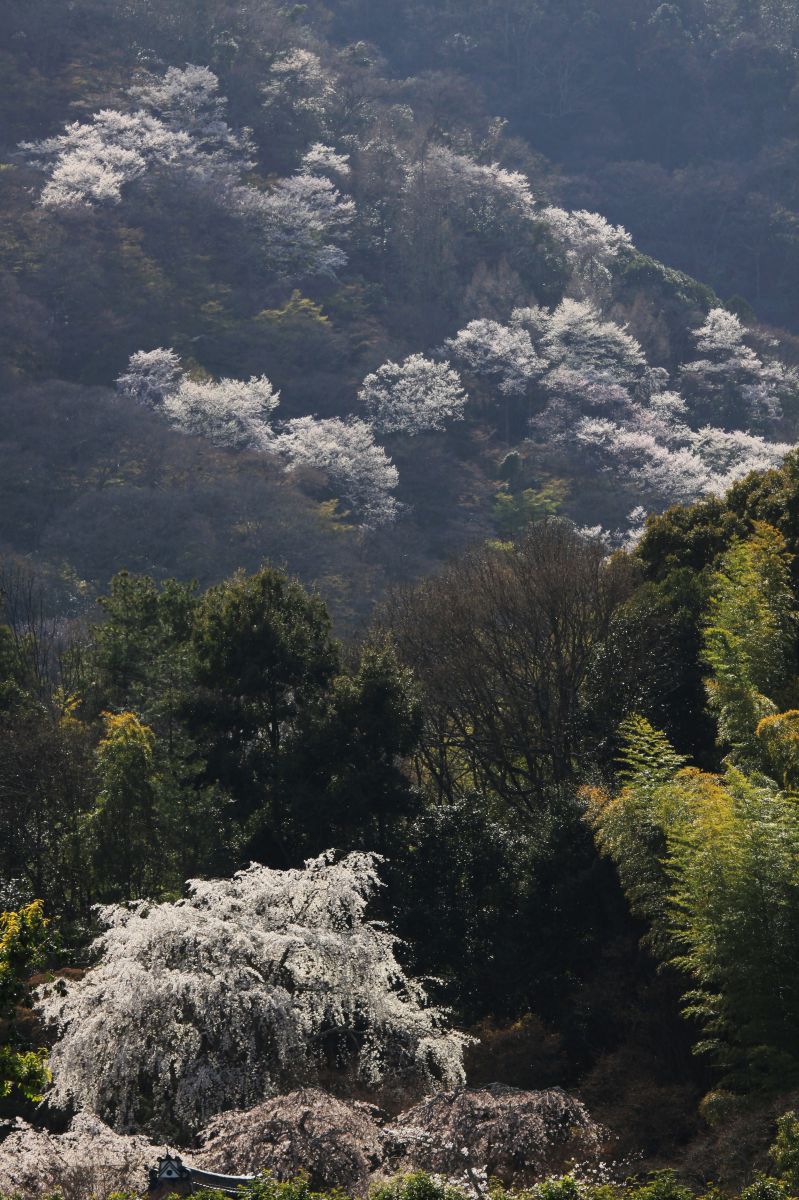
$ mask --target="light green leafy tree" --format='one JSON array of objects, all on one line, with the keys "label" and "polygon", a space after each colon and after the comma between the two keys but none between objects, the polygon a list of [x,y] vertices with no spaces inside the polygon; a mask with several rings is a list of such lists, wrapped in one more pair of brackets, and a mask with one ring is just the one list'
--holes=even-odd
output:
[{"label": "light green leafy tree", "polygon": [[751,538],[734,541],[714,577],[710,605],[704,628],[704,657],[712,672],[706,681],[708,704],[717,719],[719,743],[730,748],[733,761],[756,761],[760,751],[755,734],[760,721],[777,713],[791,679],[791,664],[797,633],[795,603],[790,580],[790,559],[783,536],[765,522],[756,522]]},{"label": "light green leafy tree", "polygon": [[37,900],[15,912],[0,912],[0,1017],[3,1032],[0,1038],[0,1097],[8,1097],[15,1089],[27,1099],[38,1100],[49,1079],[45,1051],[26,1049],[20,1044],[15,1026],[16,1007],[25,996],[26,990],[25,979],[40,961],[47,941],[48,920],[44,917],[42,900]]},{"label": "light green leafy tree", "polygon": [[613,858],[633,910],[651,923],[650,941],[657,953],[685,976],[684,1011],[700,1028],[696,1051],[710,1053],[721,1070],[723,1087],[736,1095],[782,1087],[799,1079],[799,811],[794,800],[762,776],[748,776],[730,764],[720,776],[685,767],[662,736],[639,717],[625,725],[624,785],[616,797],[596,791],[589,795],[589,815],[601,850]]},{"label": "light green leafy tree", "polygon": [[95,809],[90,818],[90,826],[95,839],[98,877],[110,880],[127,901],[147,893],[157,873],[159,854],[155,769],[155,734],[134,713],[104,714],[105,734],[97,749],[96,759],[99,788]]}]

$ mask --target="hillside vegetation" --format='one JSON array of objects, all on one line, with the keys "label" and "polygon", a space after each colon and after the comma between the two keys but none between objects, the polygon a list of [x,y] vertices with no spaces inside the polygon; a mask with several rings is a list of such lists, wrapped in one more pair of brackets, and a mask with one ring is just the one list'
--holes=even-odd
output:
[{"label": "hillside vegetation", "polygon": [[[715,214],[694,238],[681,216],[678,237],[664,225],[674,215],[669,186],[695,206],[688,160],[727,181],[716,152],[752,161],[782,135],[781,152],[790,157],[791,13],[704,5],[628,13],[622,4],[447,6],[249,3],[77,3],[69,8],[35,0],[6,6],[1,191],[4,314],[0,360],[7,413],[0,453],[7,486],[0,540],[7,553],[33,557],[73,607],[97,594],[120,568],[208,583],[268,559],[319,585],[343,627],[359,625],[387,585],[427,573],[450,554],[486,538],[515,536],[530,521],[558,511],[621,542],[649,510],[720,491],[748,471],[778,464],[796,435],[798,387],[788,335],[783,357],[757,315],[791,326],[780,282],[758,266],[758,287],[687,252],[694,240],[738,258],[754,236],[715,226],[715,216],[737,203],[704,198]],[[635,200],[634,238],[618,224],[612,184],[642,145],[670,179],[656,184],[661,225],[646,223],[647,199]],[[668,47],[683,71],[703,78],[702,111],[665,129],[648,62]],[[790,274],[790,208],[782,178],[757,229],[765,251]],[[724,58],[773,124],[742,136],[740,113],[725,110]],[[719,151],[689,133],[689,123],[724,143]],[[715,292],[674,269],[675,263],[699,271]],[[677,86],[680,105],[695,93]]]},{"label": "hillside vegetation", "polygon": [[789,1200],[799,1194],[799,388],[796,295],[797,18],[790,3],[495,0],[491,3],[237,0],[6,0],[0,54],[0,474],[0,1192],[78,1200],[144,1184],[136,1173],[166,1138],[211,1168],[264,1172],[252,1200],[316,1200],[339,1192],[381,1200],[722,1200]]}]

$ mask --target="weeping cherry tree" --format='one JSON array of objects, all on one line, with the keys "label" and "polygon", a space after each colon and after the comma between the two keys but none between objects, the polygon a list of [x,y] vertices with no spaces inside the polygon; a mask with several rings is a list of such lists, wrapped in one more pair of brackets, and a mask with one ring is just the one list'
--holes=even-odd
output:
[{"label": "weeping cherry tree", "polygon": [[154,905],[144,901],[100,910],[107,929],[94,944],[99,963],[81,980],[45,989],[41,997],[42,1013],[60,1032],[51,1057],[54,1104],[92,1111],[116,1127],[182,1135],[199,1128],[210,1116],[230,1108],[245,1108],[298,1086],[323,1082],[329,1087],[385,1094],[391,1088],[406,1094],[462,1083],[464,1036],[446,1029],[443,1011],[429,1004],[422,985],[406,976],[396,960],[394,936],[382,925],[366,919],[365,909],[379,887],[376,856],[356,852],[337,861],[331,851],[297,869],[280,871],[254,865],[228,880],[190,881],[185,900]]}]

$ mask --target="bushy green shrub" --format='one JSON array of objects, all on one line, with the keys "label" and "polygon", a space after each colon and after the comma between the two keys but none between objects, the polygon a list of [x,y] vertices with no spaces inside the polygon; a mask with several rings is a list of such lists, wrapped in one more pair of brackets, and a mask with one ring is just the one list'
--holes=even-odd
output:
[{"label": "bushy green shrub", "polygon": [[[400,1175],[382,1184],[377,1185],[370,1193],[370,1200],[463,1200],[463,1194],[461,1190],[439,1178],[431,1176],[424,1172],[419,1171]],[[279,1200],[305,1200],[305,1197],[294,1197],[284,1196]],[[258,1200],[273,1200],[272,1197],[259,1197]]]},{"label": "bushy green shrub", "polygon": [[[257,1179],[248,1189],[248,1200],[344,1200],[344,1194],[337,1189],[332,1189],[324,1193],[317,1193],[312,1190],[307,1175],[302,1175],[283,1182],[277,1180],[267,1173]],[[222,1200],[223,1194],[219,1193],[220,1200]]]},{"label": "bushy green shrub", "polygon": [[780,1179],[795,1193],[799,1190],[799,1113],[790,1110],[777,1120],[777,1136],[769,1152]]},{"label": "bushy green shrub", "polygon": [[740,1200],[785,1200],[790,1194],[790,1190],[784,1181],[762,1173],[758,1173],[751,1184],[742,1191]]},{"label": "bushy green shrub", "polygon": [[531,1196],[538,1200],[580,1200],[585,1194],[586,1190],[573,1175],[569,1174],[557,1177],[550,1177],[535,1185],[531,1190]]},{"label": "bushy green shrub", "polygon": [[675,1171],[671,1170],[664,1170],[652,1173],[647,1182],[634,1190],[631,1200],[671,1200],[693,1200],[694,1194],[690,1188],[680,1182]]}]

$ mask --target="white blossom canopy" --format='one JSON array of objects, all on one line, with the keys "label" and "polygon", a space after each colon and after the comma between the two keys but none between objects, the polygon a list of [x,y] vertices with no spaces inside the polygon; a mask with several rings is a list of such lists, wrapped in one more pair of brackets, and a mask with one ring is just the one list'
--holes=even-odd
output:
[{"label": "white blossom canopy", "polygon": [[151,351],[137,351],[130,357],[127,370],[115,380],[117,388],[122,395],[154,408],[160,406],[166,396],[176,390],[183,375],[183,369],[179,355],[173,349],[160,347]]},{"label": "white blossom canopy", "polygon": [[[288,471],[303,465],[324,473],[341,496],[355,511],[362,525],[372,528],[394,521],[399,509],[394,495],[399,473],[381,446],[375,442],[372,426],[356,417],[322,419],[310,416],[293,419],[275,428],[271,420],[281,398],[265,375],[242,381],[230,378],[193,380],[185,373],[178,355],[171,349],[160,348],[152,351],[138,351],[130,357],[127,370],[116,380],[119,393],[155,409],[177,430],[205,439],[221,447],[273,454],[281,459]],[[434,375],[442,387],[455,372]]]},{"label": "white blossom canopy", "polygon": [[444,342],[444,348],[465,370],[478,377],[485,377],[496,383],[500,392],[506,395],[521,394],[543,372],[546,364],[539,359],[528,331],[522,328],[505,326],[494,320],[480,319],[471,322],[455,336]]},{"label": "white blossom canopy", "polygon": [[752,471],[778,467],[792,447],[788,443],[772,442],[740,430],[729,432],[709,425],[694,431],[671,413],[658,414],[656,406],[631,405],[623,423],[603,418],[582,418],[574,428],[573,435],[578,443],[590,450],[602,467],[613,472],[619,482],[635,488],[650,506],[661,508],[675,502],[689,503],[705,495],[721,495],[734,483]]},{"label": "white blossom canopy", "polygon": [[406,169],[405,193],[428,206],[468,212],[478,222],[487,226],[501,226],[511,220],[532,221],[536,219],[535,203],[527,177],[521,173],[508,171],[497,164],[483,165],[446,147],[434,145],[428,148],[425,155]]},{"label": "white blossom canopy", "polygon": [[331,146],[318,142],[311,146],[303,156],[301,164],[301,173],[326,176],[332,176],[344,179],[350,175],[350,158],[348,154],[339,153]]},{"label": "white blossom canopy", "polygon": [[274,436],[270,423],[270,417],[279,404],[279,396],[266,376],[252,377],[248,381],[222,378],[217,381],[197,381],[184,377],[175,391],[166,395],[163,402],[163,412],[175,427],[189,434],[204,437],[215,444],[232,448],[265,451],[270,449]]},{"label": "white blossom canopy", "polygon": [[737,423],[752,423],[763,428],[780,418],[786,401],[795,401],[799,395],[799,373],[773,358],[761,358],[744,340],[747,332],[738,317],[718,307],[709,312],[705,322],[693,333],[700,358],[683,365],[680,374],[680,382],[690,406],[702,415],[714,414],[714,419],[729,428]]},{"label": "white blossom canopy", "polygon": [[129,95],[144,109],[157,117],[170,128],[188,133],[205,151],[222,150],[236,155],[249,148],[248,137],[237,135],[225,121],[226,99],[219,92],[219,79],[209,68],[188,63],[184,69],[169,67],[162,77],[147,73],[143,75],[139,83],[129,89]]},{"label": "white blossom canopy", "polygon": [[294,47],[277,55],[271,63],[268,78],[262,89],[263,105],[267,118],[277,123],[288,112],[294,115],[304,114],[314,119],[319,128],[323,126],[326,112],[334,96],[333,83],[317,54],[300,47]]},{"label": "white blossom canopy", "polygon": [[459,376],[448,363],[435,362],[420,354],[413,354],[400,363],[389,361],[365,378],[358,397],[375,429],[382,432],[414,434],[444,429],[449,422],[463,419],[466,396]]},{"label": "white blossom canopy", "polygon": [[641,378],[647,367],[646,358],[638,342],[621,326],[604,318],[594,303],[566,298],[550,313],[542,309],[514,310],[510,325],[515,328],[530,327],[540,355],[553,367],[561,366],[625,386],[632,386]]},{"label": "white blossom canopy", "polygon": [[224,378],[217,380],[194,380],[185,374],[179,356],[171,349],[158,348],[152,351],[138,351],[131,356],[127,371],[117,378],[117,388],[123,395],[154,408],[177,429],[188,434],[202,437],[217,445],[234,449],[265,451],[271,449],[274,434],[269,420],[279,404],[279,395],[265,375],[247,380]]},{"label": "white blossom canopy", "polygon": [[87,123],[73,122],[61,134],[35,143],[24,143],[22,147],[30,156],[32,161],[46,171],[48,178],[39,200],[42,208],[57,210],[91,209],[119,204],[127,185],[152,175],[158,170],[186,174],[202,166],[188,133],[171,129],[157,118],[143,111],[127,113],[107,109],[97,112]]},{"label": "white blossom canopy", "polygon": [[251,228],[262,245],[265,259],[272,273],[285,278],[309,275],[332,275],[347,263],[347,256],[337,243],[345,238],[355,213],[354,202],[341,194],[329,179],[320,175],[303,172],[277,182],[271,191],[263,192],[247,187],[236,188],[231,197],[235,209]]},{"label": "white blossom canopy", "polygon": [[404,974],[395,957],[393,936],[382,926],[366,919],[365,908],[379,886],[376,857],[356,852],[338,861],[330,852],[295,870],[278,871],[255,865],[227,880],[190,882],[188,898],[175,903],[140,903],[101,910],[108,930],[94,944],[100,963],[80,981],[45,988],[40,1000],[43,1016],[61,1032],[52,1052],[53,1102],[92,1111],[118,1128],[187,1132],[195,1130],[212,1115],[230,1108],[245,1108],[334,1070],[355,1087],[375,1090],[396,1085],[424,1092],[435,1083],[449,1086],[462,1080],[463,1036],[446,1030],[443,1012],[428,1003],[422,986]]},{"label": "white blossom canopy", "polygon": [[69,124],[60,135],[33,143],[24,143],[21,148],[48,177],[39,199],[40,207],[59,212],[107,208],[121,205],[132,187],[151,188],[163,180],[189,189],[226,216],[242,222],[250,229],[268,272],[282,278],[333,274],[348,261],[339,244],[346,236],[356,211],[352,200],[342,195],[327,176],[345,177],[348,171],[347,157],[320,143],[311,146],[297,175],[278,180],[265,192],[247,182],[253,164],[249,157],[253,149],[248,129],[236,133],[225,121],[226,99],[218,93],[218,79],[208,68],[190,64],[182,70],[171,66],[162,77],[147,73],[127,94],[138,107],[130,113],[107,108],[93,115],[88,122]]},{"label": "white blossom canopy", "polygon": [[382,447],[375,443],[371,426],[354,416],[344,421],[338,418],[320,419],[309,416],[287,422],[274,444],[273,450],[284,458],[289,469],[300,466],[308,466],[323,471],[340,490],[342,497],[357,510],[365,526],[376,527],[391,522],[397,516],[397,503],[393,495],[398,482],[398,472]]},{"label": "white blossom canopy", "polygon": [[601,292],[606,288],[611,276],[610,268],[624,250],[632,248],[632,237],[622,226],[614,226],[599,214],[585,210],[569,211],[550,206],[543,209],[540,215],[546,223],[551,234],[561,243],[565,257],[571,268],[579,290],[584,293]]},{"label": "white blossom canopy", "polygon": [[[498,385],[500,392],[519,395],[531,389],[540,404],[530,424],[531,436],[569,458],[587,458],[629,490],[631,502],[657,508],[722,492],[750,472],[777,467],[793,447],[775,437],[784,400],[799,396],[799,375],[772,357],[761,358],[744,341],[747,332],[737,317],[721,309],[712,309],[694,336],[702,357],[682,367],[678,376],[684,395],[670,389],[668,371],[650,366],[640,345],[627,329],[605,317],[595,301],[566,297],[553,311],[540,307],[516,308],[506,325],[493,320],[473,320],[444,346],[461,367]],[[618,249],[628,244],[622,230],[611,239]]]}]

